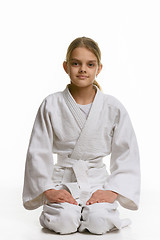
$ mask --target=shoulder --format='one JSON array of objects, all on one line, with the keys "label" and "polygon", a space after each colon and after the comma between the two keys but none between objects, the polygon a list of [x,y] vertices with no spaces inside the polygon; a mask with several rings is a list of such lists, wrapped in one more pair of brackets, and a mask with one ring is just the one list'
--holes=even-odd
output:
[{"label": "shoulder", "polygon": [[113,96],[108,94],[104,94],[104,100],[105,108],[107,105],[107,107],[111,113],[115,115],[116,116],[115,118],[117,123],[121,121],[124,122],[124,120],[127,124],[127,121],[130,125],[131,122],[130,117],[128,112],[124,106],[121,102],[121,101],[117,99],[117,98]]},{"label": "shoulder", "polygon": [[62,93],[64,92],[60,91],[58,92],[52,93],[45,97],[42,102],[41,105],[41,106],[45,106],[45,108],[49,110],[49,109],[54,107],[58,105],[56,104],[58,104],[63,101],[63,95]]},{"label": "shoulder", "polygon": [[50,94],[47,96],[46,96],[44,100],[49,103],[50,102],[57,100],[62,98],[62,91],[58,91],[60,92],[57,92]]},{"label": "shoulder", "polygon": [[126,109],[121,101],[115,97],[111,95],[107,94],[103,94],[104,98],[104,102],[106,106],[107,104],[107,106],[112,108],[118,111],[122,112],[126,112]]}]

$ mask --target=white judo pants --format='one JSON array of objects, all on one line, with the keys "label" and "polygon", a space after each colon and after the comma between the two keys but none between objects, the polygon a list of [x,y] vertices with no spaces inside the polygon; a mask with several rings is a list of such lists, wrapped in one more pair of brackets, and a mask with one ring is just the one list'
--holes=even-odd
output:
[{"label": "white judo pants", "polygon": [[63,234],[67,234],[79,231],[80,232],[84,232],[82,231],[87,230],[94,234],[103,234],[112,230],[121,229],[131,223],[129,219],[120,220],[119,215],[117,208],[118,204],[116,202],[112,203],[96,203],[91,205],[87,205],[83,206],[75,205],[65,202],[66,203],[51,203],[44,205],[42,213],[40,217],[40,222],[43,228],[47,228],[57,233]]}]

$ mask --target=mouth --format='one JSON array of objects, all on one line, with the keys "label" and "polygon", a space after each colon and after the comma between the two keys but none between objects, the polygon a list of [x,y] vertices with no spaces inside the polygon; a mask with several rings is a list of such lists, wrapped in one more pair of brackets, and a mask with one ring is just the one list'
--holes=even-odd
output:
[{"label": "mouth", "polygon": [[77,76],[79,79],[83,79],[81,80],[88,78],[88,76],[84,75],[79,75]]}]

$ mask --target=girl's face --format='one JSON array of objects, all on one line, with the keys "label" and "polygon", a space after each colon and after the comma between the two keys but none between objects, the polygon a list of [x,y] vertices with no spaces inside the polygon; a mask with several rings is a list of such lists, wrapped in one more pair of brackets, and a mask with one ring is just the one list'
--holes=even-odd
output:
[{"label": "girl's face", "polygon": [[84,47],[76,47],[72,52],[70,61],[68,65],[66,64],[68,63],[64,62],[63,66],[66,72],[70,77],[72,84],[76,85],[78,87],[86,87],[93,84],[94,81],[96,77],[100,72],[102,68],[102,66],[103,65],[99,66],[98,65],[97,57],[91,51]]}]

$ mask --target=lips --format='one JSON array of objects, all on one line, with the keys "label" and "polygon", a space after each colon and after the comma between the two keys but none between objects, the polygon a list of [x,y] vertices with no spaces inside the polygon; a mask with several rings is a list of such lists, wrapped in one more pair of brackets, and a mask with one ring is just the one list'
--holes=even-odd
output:
[{"label": "lips", "polygon": [[85,75],[84,75],[80,75],[76,76],[80,79],[84,79],[89,77]]}]

